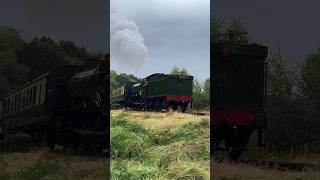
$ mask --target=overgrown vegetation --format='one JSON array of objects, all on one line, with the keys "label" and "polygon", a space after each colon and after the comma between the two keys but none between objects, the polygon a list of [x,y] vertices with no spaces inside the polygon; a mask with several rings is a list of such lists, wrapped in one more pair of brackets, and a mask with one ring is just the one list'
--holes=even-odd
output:
[{"label": "overgrown vegetation", "polygon": [[204,119],[196,123],[190,123],[178,128],[147,129],[141,125],[132,120],[133,117],[128,113],[123,113],[119,115],[111,117],[111,150],[112,164],[111,173],[112,179],[201,179],[209,179],[209,123],[208,119]]}]

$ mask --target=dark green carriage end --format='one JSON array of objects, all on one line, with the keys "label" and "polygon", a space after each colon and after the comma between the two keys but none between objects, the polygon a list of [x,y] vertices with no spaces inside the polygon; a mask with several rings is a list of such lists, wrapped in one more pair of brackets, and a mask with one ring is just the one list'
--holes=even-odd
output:
[{"label": "dark green carriage end", "polygon": [[144,79],[144,82],[148,83],[147,84],[147,96],[150,97],[172,96],[192,96],[192,94],[193,76],[187,75],[175,75],[167,74],[157,73],[151,75]]},{"label": "dark green carriage end", "polygon": [[268,49],[267,47],[254,44],[242,44],[220,43],[213,43],[211,46],[211,71],[212,75],[211,102],[212,106],[216,108],[220,107],[233,108],[250,108],[248,109],[256,108],[260,109],[264,107],[265,103],[266,69],[266,63],[265,61],[268,54]]}]

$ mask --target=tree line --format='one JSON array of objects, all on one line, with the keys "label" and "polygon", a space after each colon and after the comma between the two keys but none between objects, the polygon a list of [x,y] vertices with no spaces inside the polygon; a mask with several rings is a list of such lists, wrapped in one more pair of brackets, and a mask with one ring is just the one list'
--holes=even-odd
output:
[{"label": "tree line", "polygon": [[49,37],[44,36],[38,37],[34,37],[30,42],[26,42],[22,37],[21,32],[9,26],[0,27],[0,99],[10,91],[38,76],[51,70],[70,64],[83,64],[85,59],[91,54],[86,49],[78,46],[73,41],[62,41],[56,42]]},{"label": "tree line", "polygon": [[[295,64],[288,59],[283,59],[280,47],[277,52],[270,52],[267,61],[268,65],[267,80],[267,96],[266,113],[268,121],[268,125],[266,130],[267,146],[268,150],[277,152],[310,153],[320,153],[320,64],[320,49],[302,59],[301,63]],[[211,41],[218,42],[218,34],[229,31],[235,32],[235,34],[240,33],[237,38],[246,40],[253,43],[255,41],[247,35],[240,34],[248,30],[245,24],[240,18],[235,18],[228,23],[220,19],[211,18]]]}]

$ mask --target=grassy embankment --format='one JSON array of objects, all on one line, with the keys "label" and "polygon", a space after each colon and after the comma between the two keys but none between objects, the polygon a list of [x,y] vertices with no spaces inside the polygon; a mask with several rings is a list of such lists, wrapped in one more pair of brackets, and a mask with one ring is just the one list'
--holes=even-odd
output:
[{"label": "grassy embankment", "polygon": [[112,167],[111,169],[112,179],[203,179],[209,179],[209,117],[200,117],[186,114],[169,112],[170,113],[142,112],[124,112],[121,110],[112,111],[111,126],[111,145]]},{"label": "grassy embankment", "polygon": [[24,153],[4,153],[0,155],[0,180],[67,180],[71,180],[75,179],[80,180],[105,180],[106,176],[106,159],[102,157],[86,157],[82,155],[76,155],[63,152],[64,153],[53,152],[46,150],[37,150]]},{"label": "grassy embankment", "polygon": [[240,166],[242,165],[234,165],[227,163],[217,163],[214,167],[213,179],[218,180],[320,180],[320,173],[319,169],[317,170],[302,172],[283,171],[262,169],[258,167],[255,167],[246,165]]},{"label": "grassy embankment", "polygon": [[248,165],[231,164],[226,162],[222,163],[215,163],[214,168],[213,179],[218,180],[280,180],[320,180],[320,156],[315,154],[301,154],[297,155],[283,154],[273,154],[261,148],[256,148],[256,137],[254,134],[251,138],[251,143],[249,143],[249,147],[250,151],[244,153],[242,157],[244,159],[260,159],[264,160],[268,159],[273,161],[311,163],[315,165],[315,169],[313,170],[302,172],[284,171],[265,169]]}]

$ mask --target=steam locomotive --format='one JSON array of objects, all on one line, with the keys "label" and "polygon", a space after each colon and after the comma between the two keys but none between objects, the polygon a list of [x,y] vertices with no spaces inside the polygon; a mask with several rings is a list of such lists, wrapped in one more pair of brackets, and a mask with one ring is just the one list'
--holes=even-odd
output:
[{"label": "steam locomotive", "polygon": [[211,154],[218,150],[225,150],[228,152],[230,159],[238,159],[246,148],[250,137],[254,130],[258,130],[258,146],[262,145],[263,130],[267,123],[264,110],[266,91],[266,65],[265,60],[268,54],[267,47],[246,43],[224,42],[211,44],[211,86],[211,129],[212,137]]},{"label": "steam locomotive", "polygon": [[70,65],[51,71],[40,76],[25,84],[9,93],[0,103],[0,143],[4,149],[9,149],[20,145],[17,143],[27,139],[31,142],[39,145],[47,144],[50,148],[54,148],[56,144],[61,145],[65,148],[70,148],[80,151],[101,151],[107,147],[107,124],[108,110],[106,106],[109,98],[107,85],[109,72],[107,65],[108,56],[104,57],[98,57],[88,58],[85,65]]},{"label": "steam locomotive", "polygon": [[113,92],[111,96],[111,104],[118,104],[122,107],[135,109],[140,110],[152,110],[161,111],[164,109],[169,110],[170,107],[174,110],[180,109],[184,112],[192,100],[192,96],[193,76],[187,75],[173,75],[169,74],[155,73],[145,78],[140,82],[136,83],[130,82],[122,86]]}]

